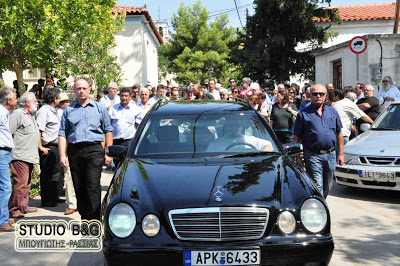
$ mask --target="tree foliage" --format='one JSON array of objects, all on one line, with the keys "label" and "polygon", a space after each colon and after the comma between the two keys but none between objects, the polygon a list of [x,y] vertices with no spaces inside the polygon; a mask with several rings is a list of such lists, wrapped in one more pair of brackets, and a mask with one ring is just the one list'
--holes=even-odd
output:
[{"label": "tree foliage", "polygon": [[[57,74],[59,78],[65,78],[64,74],[90,74],[84,71],[75,71],[69,62],[63,61],[60,53],[60,46],[70,45],[69,53],[79,55],[84,51],[83,46],[91,47],[93,53],[98,53],[97,59],[98,65],[104,65],[103,60],[109,62],[106,68],[114,68],[116,63],[102,53],[93,48],[98,46],[107,52],[112,48],[114,39],[107,35],[112,35],[121,28],[121,16],[112,13],[116,0],[45,0],[13,1],[0,0],[0,69],[14,71],[17,76],[19,88],[24,89],[22,72],[26,69],[43,68],[49,73]],[[80,46],[71,39],[74,33],[77,38],[83,38]]]},{"label": "tree foliage", "polygon": [[264,85],[270,82],[282,82],[285,80],[289,80],[289,76],[299,74],[308,79],[313,79],[314,71],[314,58],[310,51],[317,48],[329,39],[329,26],[322,27],[315,24],[313,20],[314,16],[323,17],[335,21],[340,21],[335,9],[324,10],[318,6],[318,2],[325,2],[316,0],[254,0],[255,14],[247,18],[247,27],[244,34],[241,35],[236,45],[236,49],[233,53],[233,63],[241,62],[243,67],[244,74]]},{"label": "tree foliage", "polygon": [[227,15],[222,15],[218,17],[212,22],[208,24],[209,14],[206,8],[202,6],[200,0],[191,7],[181,4],[177,14],[173,14],[172,23],[175,33],[171,35],[172,43],[159,46],[159,67],[161,76],[168,72],[176,73],[176,80],[180,83],[184,84],[195,83],[202,83],[211,77],[221,79],[229,77],[229,70],[234,66],[228,62],[230,43],[234,42],[237,36],[234,29],[227,27],[228,21]]}]

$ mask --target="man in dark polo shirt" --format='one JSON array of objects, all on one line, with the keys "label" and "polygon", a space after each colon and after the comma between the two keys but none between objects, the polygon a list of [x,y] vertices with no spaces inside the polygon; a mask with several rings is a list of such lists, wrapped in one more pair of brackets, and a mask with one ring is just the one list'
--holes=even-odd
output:
[{"label": "man in dark polo shirt", "polygon": [[195,99],[202,100],[214,100],[214,96],[208,93],[204,93],[201,88],[200,84],[194,84],[193,87],[193,94],[195,97]]},{"label": "man in dark polo shirt", "polygon": [[[379,100],[374,95],[374,90],[373,86],[369,84],[364,87],[363,92],[364,97],[358,100],[357,103],[358,108],[359,108],[374,121],[376,119],[379,114]],[[356,124],[358,129],[359,129],[360,125],[365,122],[361,119],[358,119]],[[359,134],[361,134],[360,130],[358,130]]]},{"label": "man in dark polo shirt", "polygon": [[[60,162],[63,167],[70,165],[70,169],[77,198],[77,207],[82,219],[90,220],[95,219],[100,220],[100,212],[101,190],[100,182],[102,167],[104,163],[108,164],[112,161],[105,153],[104,148],[113,145],[113,128],[111,124],[110,117],[104,105],[93,100],[89,96],[90,90],[88,82],[83,79],[78,79],[74,85],[74,92],[77,99],[64,110],[59,133],[59,142]],[[105,147],[103,147],[102,142],[105,138]]]},{"label": "man in dark polo shirt", "polygon": [[[307,173],[316,184],[322,195],[326,198],[328,194],[333,181],[333,177],[336,164],[343,165],[344,161],[343,154],[343,135],[341,131],[342,125],[337,111],[333,108],[324,104],[327,93],[325,86],[321,84],[316,84],[311,89],[311,104],[305,108],[298,115],[295,123],[294,132],[294,142],[302,142],[304,149],[304,159]],[[296,160],[298,164],[302,165],[300,155],[297,155]],[[338,150],[334,150],[337,144]]]}]

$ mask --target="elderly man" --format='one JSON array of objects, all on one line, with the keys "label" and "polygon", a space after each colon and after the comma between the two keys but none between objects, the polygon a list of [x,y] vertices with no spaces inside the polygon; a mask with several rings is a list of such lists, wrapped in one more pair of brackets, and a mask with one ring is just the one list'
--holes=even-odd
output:
[{"label": "elderly man", "polygon": [[140,108],[141,112],[141,117],[144,118],[144,117],[151,108],[153,106],[154,102],[149,101],[149,97],[150,91],[146,88],[142,88],[139,93],[140,95],[141,101],[136,103],[136,105]]},{"label": "elderly man", "polygon": [[10,130],[16,146],[12,151],[12,161],[10,165],[12,175],[13,185],[12,194],[9,203],[9,207],[10,215],[15,218],[24,217],[24,214],[37,211],[37,208],[31,207],[28,206],[29,196],[29,192],[31,185],[31,176],[33,168],[33,164],[39,163],[39,156],[38,149],[40,141],[39,132],[35,119],[32,114],[36,112],[38,104],[34,93],[26,92],[21,97],[19,102],[22,107],[11,113],[10,118]]},{"label": "elderly man", "polygon": [[208,93],[203,93],[203,91],[200,84],[194,84],[193,87],[193,95],[194,95],[196,100],[212,100],[214,99],[213,95],[212,95]]},{"label": "elderly man", "polygon": [[400,91],[397,87],[393,86],[393,81],[391,77],[389,76],[385,76],[382,81],[382,87],[378,92],[376,97],[378,98],[380,106],[380,112],[381,112],[394,101],[399,100],[400,100]]},{"label": "elderly man", "polygon": [[220,90],[220,94],[221,100],[227,101],[228,99],[228,90],[224,88],[221,88]]},{"label": "elderly man", "polygon": [[209,89],[208,94],[209,94],[216,100],[220,100],[220,92],[217,90],[216,85],[216,81],[214,79],[210,79],[208,83],[208,91]]},{"label": "elderly man", "polygon": [[60,179],[60,164],[58,148],[58,133],[60,126],[60,119],[57,113],[56,107],[58,106],[60,93],[57,89],[47,90],[44,96],[44,105],[37,111],[36,119],[40,132],[39,146],[40,154],[40,164],[41,172],[40,176],[41,196],[41,207],[55,207],[59,203],[64,201],[59,199],[57,193],[57,185]]},{"label": "elderly man", "polygon": [[336,89],[334,91],[334,97],[333,99],[334,103],[333,108],[338,112],[342,125],[342,132],[344,140],[344,146],[349,142],[349,138],[351,134],[351,129],[352,123],[354,119],[361,119],[368,123],[373,123],[370,117],[361,110],[358,107],[351,99],[345,98],[342,90]]},{"label": "elderly man", "polygon": [[116,83],[114,82],[110,82],[108,86],[108,94],[101,98],[99,102],[103,104],[107,109],[111,108],[112,105],[117,104],[120,102],[120,98],[118,95],[118,87]]},{"label": "elderly man", "polygon": [[14,227],[9,222],[9,216],[8,203],[12,192],[10,181],[9,164],[12,160],[11,150],[15,147],[11,132],[9,126],[9,111],[15,107],[17,101],[15,89],[7,87],[2,87],[4,88],[0,88],[0,232],[5,232],[14,231]]},{"label": "elderly man", "polygon": [[[357,105],[361,110],[365,112],[365,114],[369,116],[374,122],[377,117],[378,117],[379,113],[379,101],[374,95],[374,89],[372,85],[368,84],[369,85],[365,85],[363,92],[364,97],[357,101]],[[363,121],[359,119],[358,121],[357,119],[357,127],[359,128]]]},{"label": "elderly man", "polygon": [[[298,115],[295,122],[294,131],[294,142],[302,142],[304,149],[304,156],[306,171],[314,182],[321,193],[326,199],[333,181],[333,176],[336,164],[343,165],[344,161],[343,154],[343,135],[341,131],[342,125],[337,111],[333,108],[324,104],[327,93],[325,86],[321,84],[316,84],[311,89],[311,104],[302,110]],[[299,154],[296,158],[298,165],[303,165]],[[336,145],[338,154],[336,157]]]},{"label": "elderly man", "polygon": [[131,104],[130,102],[132,98],[132,90],[129,88],[122,88],[120,94],[121,102],[112,106],[108,111],[111,119],[111,123],[113,127],[113,144],[118,145],[129,146],[136,132],[136,129],[139,125],[142,120],[141,114],[142,112],[140,108],[135,104]]},{"label": "elderly man", "polygon": [[[111,124],[110,118],[105,107],[101,104],[91,99],[89,95],[90,91],[89,83],[83,79],[77,79],[74,84],[74,92],[76,100],[65,109],[63,113],[59,134],[59,143],[60,161],[62,166],[66,167],[70,166],[70,169],[77,199],[77,208],[83,220],[100,219],[100,210],[101,190],[100,181],[103,163],[109,164],[112,160],[105,153],[104,149],[113,144],[113,128]],[[104,148],[101,143],[105,140]]]},{"label": "elderly man", "polygon": [[250,85],[251,87],[252,80],[248,77],[246,77],[242,79],[242,88],[241,88],[239,93],[242,94],[248,95],[252,95],[252,91]]}]

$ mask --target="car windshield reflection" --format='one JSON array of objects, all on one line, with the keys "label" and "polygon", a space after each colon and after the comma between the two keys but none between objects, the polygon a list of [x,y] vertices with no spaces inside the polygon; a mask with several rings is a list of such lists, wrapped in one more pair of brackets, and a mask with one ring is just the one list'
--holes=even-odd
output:
[{"label": "car windshield reflection", "polygon": [[280,152],[262,121],[256,114],[232,114],[214,115],[202,114],[200,115],[158,116],[152,116],[147,122],[143,130],[134,150],[135,157],[161,157],[170,156],[182,158],[199,158],[219,156],[223,157],[230,155],[243,156],[250,155],[278,153]]},{"label": "car windshield reflection", "polygon": [[386,108],[385,110],[376,120],[372,127],[370,128],[373,130],[400,130],[400,105],[394,104],[393,104]]}]

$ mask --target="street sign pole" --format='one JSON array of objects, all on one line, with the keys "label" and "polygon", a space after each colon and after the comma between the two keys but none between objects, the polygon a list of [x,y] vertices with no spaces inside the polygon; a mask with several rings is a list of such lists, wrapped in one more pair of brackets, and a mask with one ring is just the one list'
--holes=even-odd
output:
[{"label": "street sign pole", "polygon": [[356,54],[356,62],[357,76],[357,82],[358,84],[360,80],[359,75],[359,54]]}]

